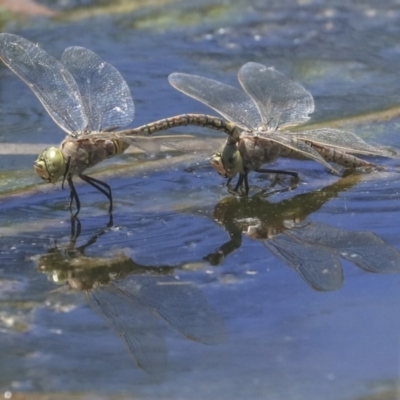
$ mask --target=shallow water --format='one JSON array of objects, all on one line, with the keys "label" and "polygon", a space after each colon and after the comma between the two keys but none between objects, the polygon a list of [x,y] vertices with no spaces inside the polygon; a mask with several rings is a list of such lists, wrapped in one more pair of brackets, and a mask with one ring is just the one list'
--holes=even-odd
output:
[{"label": "shallow water", "polygon": [[[389,171],[336,178],[315,163],[280,160],[279,169],[299,170],[300,184],[287,192],[287,180],[270,187],[270,178],[250,174],[250,199],[232,197],[208,164],[207,140],[224,136],[191,128],[177,130],[199,135],[199,154],[167,152],[152,158],[131,153],[98,166],[96,176],[110,183],[114,194],[114,225],[108,228],[107,199],[88,185],[76,184],[82,202],[80,235],[69,219],[68,192],[57,186],[39,184],[30,168],[37,154],[37,145],[61,142],[63,135],[28,88],[4,66],[0,66],[0,140],[5,143],[0,158],[0,352],[0,390],[17,398],[25,391],[33,398],[70,396],[103,398],[336,399],[398,398],[399,366],[399,218],[400,177],[397,160],[374,160],[386,164]],[[238,67],[250,60],[273,66],[302,83],[315,97],[316,111],[309,124],[325,124],[349,128],[370,142],[399,149],[398,92],[400,6],[395,2],[283,2],[226,2],[222,5],[204,0],[193,5],[181,2],[140,7],[122,12],[96,8],[96,2],[85,2],[84,10],[73,4],[54,18],[10,23],[3,30],[24,36],[57,57],[70,45],[86,46],[119,69],[132,90],[136,108],[134,125],[185,112],[211,112],[206,108],[169,87],[167,75],[175,71],[199,74],[235,85]],[[21,144],[17,151],[3,151],[13,142]]]}]

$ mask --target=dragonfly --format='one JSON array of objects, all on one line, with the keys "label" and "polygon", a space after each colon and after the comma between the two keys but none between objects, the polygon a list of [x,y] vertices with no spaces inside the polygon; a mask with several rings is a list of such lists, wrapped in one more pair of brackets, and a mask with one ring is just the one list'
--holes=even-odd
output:
[{"label": "dragonfly", "polygon": [[334,174],[340,175],[338,169],[329,163],[338,164],[346,168],[380,169],[385,168],[362,159],[355,155],[392,157],[390,153],[369,144],[351,132],[337,129],[325,128],[297,131],[293,131],[293,126],[307,122],[315,108],[313,96],[302,86],[271,67],[267,67],[259,63],[249,62],[240,67],[238,78],[241,89],[210,79],[195,75],[180,73],[172,73],[169,77],[169,81],[172,86],[187,95],[205,104],[223,116],[227,121],[231,122],[230,129],[224,129],[229,136],[222,148],[211,157],[211,164],[220,175],[228,179],[228,185],[236,175],[240,175],[235,188],[235,192],[244,184],[247,195],[249,191],[248,176],[249,171],[287,174],[299,178],[296,172],[260,168],[265,164],[273,162],[280,156],[296,159],[318,161]]},{"label": "dragonfly", "polygon": [[[72,177],[77,176],[105,195],[109,201],[109,214],[112,215],[113,203],[111,187],[106,183],[84,174],[85,170],[108,158],[121,154],[133,143],[146,150],[146,131],[131,129],[117,132],[118,128],[128,125],[134,119],[135,107],[128,85],[118,70],[90,50],[82,47],[75,46],[66,48],[59,61],[35,44],[24,38],[10,33],[0,33],[0,59],[31,88],[56,124],[68,134],[58,147],[50,147],[42,151],[34,163],[34,170],[41,179],[50,183],[55,183],[62,179],[62,188],[66,180],[70,190],[70,201],[69,206],[72,214],[73,201],[76,205],[76,217],[80,209],[80,201]],[[231,132],[234,127],[219,118],[205,115],[187,114],[170,119],[173,126],[189,125],[198,125]],[[184,135],[172,136],[152,137],[152,142],[158,139],[161,144],[174,148],[174,142],[186,139]],[[161,131],[166,125],[156,125]]]}]

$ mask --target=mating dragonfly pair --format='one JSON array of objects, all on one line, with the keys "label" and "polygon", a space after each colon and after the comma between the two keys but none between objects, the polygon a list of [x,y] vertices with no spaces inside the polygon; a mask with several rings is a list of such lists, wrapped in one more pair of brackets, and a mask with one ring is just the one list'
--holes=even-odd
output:
[{"label": "mating dragonfly pair", "polygon": [[[137,128],[117,131],[119,127],[127,126],[134,119],[134,104],[127,84],[121,75],[114,67],[100,59],[94,52],[82,47],[68,47],[58,61],[32,42],[13,34],[1,33],[0,38],[0,58],[15,73],[28,84],[53,119],[68,134],[58,148],[50,147],[42,152],[34,164],[35,172],[47,182],[67,181],[70,189],[70,210],[75,200],[78,215],[80,208],[79,197],[73,183],[73,176],[78,176],[104,194],[109,199],[109,214],[113,213],[112,193],[109,185],[82,172],[106,159],[122,153],[139,138],[178,126],[194,125],[222,131],[229,135],[222,149],[211,157],[211,164],[219,174],[231,181],[238,174],[235,192],[244,184],[246,195],[249,191],[248,176],[249,171],[287,174],[297,178],[296,172],[260,168],[265,164],[271,163],[281,156],[297,159],[315,160],[336,174],[340,173],[330,162],[349,168],[383,169],[381,167],[357,157],[353,154],[391,157],[388,153],[368,144],[351,132],[327,128],[296,132],[292,132],[288,127],[306,122],[314,109],[314,101],[312,95],[300,85],[294,82],[275,70],[253,62],[247,63],[240,68],[238,78],[243,90],[203,77],[173,72],[168,78],[173,87],[211,107],[225,118],[196,114],[184,114],[160,120]],[[162,142],[173,141],[174,136],[164,136]]]}]

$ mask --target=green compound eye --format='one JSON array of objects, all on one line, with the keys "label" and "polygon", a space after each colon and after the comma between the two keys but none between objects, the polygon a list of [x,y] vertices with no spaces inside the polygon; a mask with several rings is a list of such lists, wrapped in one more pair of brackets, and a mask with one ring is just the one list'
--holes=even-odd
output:
[{"label": "green compound eye", "polygon": [[34,169],[39,177],[47,182],[56,183],[60,177],[64,176],[66,169],[66,165],[64,157],[60,149],[54,147],[50,147],[42,152],[34,163]]},{"label": "green compound eye", "polygon": [[218,174],[224,177],[227,177],[227,173],[222,161],[221,153],[214,153],[210,160],[212,167],[216,170]]},{"label": "green compound eye", "polygon": [[236,174],[244,172],[243,167],[243,162],[241,154],[236,144],[237,143],[230,143],[225,145],[221,154],[221,161],[223,165],[226,172],[226,176],[230,178],[236,176]]}]

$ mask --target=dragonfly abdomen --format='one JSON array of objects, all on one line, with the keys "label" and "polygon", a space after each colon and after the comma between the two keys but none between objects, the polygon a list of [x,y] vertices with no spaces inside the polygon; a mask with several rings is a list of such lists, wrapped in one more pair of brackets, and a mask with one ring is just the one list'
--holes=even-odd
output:
[{"label": "dragonfly abdomen", "polygon": [[115,151],[114,154],[113,154],[108,157],[111,157],[115,155],[119,155],[123,153],[129,146],[129,144],[121,140],[115,139],[113,139],[112,142],[113,142]]},{"label": "dragonfly abdomen", "polygon": [[220,131],[223,131],[236,139],[239,139],[240,134],[236,125],[221,118],[202,114],[183,114],[173,117],[163,119],[153,123],[147,124],[132,130],[123,131],[119,132],[119,135],[142,134],[149,135],[161,131],[173,128],[175,127],[191,125],[203,127]]},{"label": "dragonfly abdomen", "polygon": [[350,154],[336,150],[336,149],[315,144],[314,142],[308,141],[303,141],[309,145],[319,153],[326,161],[335,163],[345,167],[354,169],[357,168],[384,168],[377,165],[362,159]]}]

